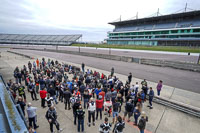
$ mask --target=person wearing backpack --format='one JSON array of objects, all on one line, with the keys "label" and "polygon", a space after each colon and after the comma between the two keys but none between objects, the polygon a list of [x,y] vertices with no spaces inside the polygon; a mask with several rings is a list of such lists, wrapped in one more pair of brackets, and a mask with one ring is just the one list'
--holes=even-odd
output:
[{"label": "person wearing backpack", "polygon": [[123,133],[123,129],[125,128],[125,122],[123,121],[122,120],[121,116],[118,116],[118,119],[117,117],[118,121],[115,125],[113,129],[113,133]]},{"label": "person wearing backpack", "polygon": [[90,128],[91,122],[91,116],[93,120],[93,126],[95,126],[95,116],[96,104],[93,99],[94,98],[91,98],[89,103],[88,104],[88,123],[89,121],[88,125]]},{"label": "person wearing backpack", "polygon": [[99,128],[99,132],[102,133],[109,133],[111,131],[111,127],[112,125],[108,122],[108,118],[106,117],[105,116],[104,123],[101,124]]},{"label": "person wearing backpack", "polygon": [[144,130],[146,126],[146,122],[148,122],[148,117],[147,117],[145,112],[143,111],[141,115],[141,119],[139,120],[138,127],[140,131],[140,133],[144,133]]}]

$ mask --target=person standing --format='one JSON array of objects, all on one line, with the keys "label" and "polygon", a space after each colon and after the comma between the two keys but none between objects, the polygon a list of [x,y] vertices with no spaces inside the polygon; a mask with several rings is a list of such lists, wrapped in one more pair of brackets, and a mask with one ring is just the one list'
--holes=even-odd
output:
[{"label": "person standing", "polygon": [[28,63],[29,73],[31,73],[32,65],[30,61]]},{"label": "person standing", "polygon": [[[80,105],[81,105],[79,100],[77,98],[75,102],[73,105],[73,109],[74,121],[74,125],[76,125],[77,117],[77,110],[78,110]],[[73,98],[73,97],[72,96],[72,98]],[[72,99],[71,100],[72,102]]]},{"label": "person standing", "polygon": [[162,88],[163,84],[162,85],[163,81],[161,79],[157,85],[157,95],[160,96],[160,92]]},{"label": "person standing", "polygon": [[76,112],[78,120],[78,132],[80,132],[80,125],[82,129],[81,131],[84,132],[84,119],[85,111],[83,110],[81,104]]},{"label": "person standing", "polygon": [[51,96],[54,100],[56,104],[58,104],[56,96],[56,92],[55,87],[52,86],[54,85],[50,85],[50,86],[48,90],[49,95],[50,93],[50,98]]},{"label": "person standing", "polygon": [[140,112],[139,107],[137,107],[135,108],[133,114],[134,112],[134,118],[135,120],[134,125],[138,126],[137,125],[138,123],[138,119],[140,115]]},{"label": "person standing", "polygon": [[131,84],[132,78],[132,73],[129,73],[128,77],[128,81],[130,85]]},{"label": "person standing", "polygon": [[87,106],[90,98],[90,96],[88,90],[87,89],[85,90],[84,91],[83,97],[84,101],[84,110],[86,108],[86,104]]},{"label": "person standing", "polygon": [[36,113],[37,107],[32,107],[32,104],[30,103],[28,103],[27,114],[28,114],[29,126],[33,127],[32,126],[32,123],[35,130],[37,128],[40,127],[36,125],[36,115],[37,117]]},{"label": "person standing", "polygon": [[100,119],[102,119],[102,115],[103,101],[102,96],[99,96],[99,99],[96,100],[96,120],[98,120],[98,115],[100,111]]},{"label": "person standing", "polygon": [[35,83],[33,83],[33,80],[31,80],[28,86],[28,90],[31,94],[32,101],[33,100],[38,100],[36,95],[35,88]]},{"label": "person standing", "polygon": [[68,104],[68,110],[72,109],[70,107],[70,99],[72,95],[70,91],[69,92],[69,88],[67,88],[64,92],[63,94],[64,98],[65,108],[66,111],[67,107]]},{"label": "person standing", "polygon": [[111,78],[114,74],[114,67],[112,67],[111,70]]},{"label": "person standing", "polygon": [[53,125],[55,125],[57,129],[58,132],[61,132],[62,130],[61,128],[60,130],[59,124],[57,120],[57,113],[54,107],[55,106],[51,106],[47,111],[45,116],[48,121],[50,125],[50,129],[51,133],[55,132],[53,130]]},{"label": "person standing", "polygon": [[131,118],[134,107],[132,103],[132,99],[129,99],[126,104],[125,107],[124,117],[123,120],[125,120],[125,118],[128,114],[128,121],[127,119],[128,123],[130,120],[130,116]]},{"label": "person standing", "polygon": [[89,121],[88,125],[90,128],[91,122],[91,116],[93,120],[93,126],[95,126],[95,116],[96,104],[93,99],[94,98],[91,98],[89,103],[88,106],[88,123]]},{"label": "person standing", "polygon": [[148,122],[148,118],[145,113],[144,110],[141,115],[141,119],[139,120],[138,127],[140,131],[140,133],[144,133],[144,130],[146,126],[146,122]]},{"label": "person standing", "polygon": [[26,102],[26,95],[24,89],[26,88],[21,84],[19,83],[18,91],[19,95],[19,96],[24,98],[24,102]]},{"label": "person standing", "polygon": [[[117,119],[119,111],[120,105],[120,104],[116,98],[115,101],[113,104],[113,125],[115,121],[115,117]],[[116,121],[117,121],[117,120],[116,119]]]},{"label": "person standing", "polygon": [[19,96],[18,99],[17,104],[19,104],[21,108],[24,115],[25,117],[25,107],[26,105],[21,96]]},{"label": "person standing", "polygon": [[111,127],[112,125],[108,122],[108,118],[106,116],[104,121],[105,122],[101,124],[99,128],[99,132],[102,133],[109,133],[111,131]]},{"label": "person standing", "polygon": [[38,57],[36,61],[37,68],[39,68],[39,62]]},{"label": "person standing", "polygon": [[118,116],[117,120],[118,120],[113,129],[113,133],[123,133],[123,129],[125,128],[125,122],[123,121],[122,120],[121,116]]},{"label": "person standing", "polygon": [[85,64],[83,62],[81,66],[82,66],[82,70],[83,74],[85,71],[84,67],[85,69]]},{"label": "person standing", "polygon": [[42,90],[40,90],[41,103],[41,107],[45,108],[46,107],[45,104],[45,100],[47,92],[44,87],[43,89],[42,87]]},{"label": "person standing", "polygon": [[152,103],[154,96],[154,92],[152,88],[153,87],[150,87],[149,96],[149,106],[147,106],[151,109],[153,109],[152,104]]}]

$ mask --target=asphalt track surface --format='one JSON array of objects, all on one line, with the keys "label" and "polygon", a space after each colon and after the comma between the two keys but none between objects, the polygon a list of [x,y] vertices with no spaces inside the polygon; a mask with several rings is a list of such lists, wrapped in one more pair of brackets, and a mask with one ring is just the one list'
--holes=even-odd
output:
[{"label": "asphalt track surface", "polygon": [[[162,60],[175,61],[192,62],[197,63],[198,59],[198,54],[193,54],[189,56],[187,55],[188,53],[169,52],[149,51],[141,50],[137,50],[119,49],[111,49],[111,51],[110,53],[113,55],[127,56],[131,57],[140,58],[157,59]],[[97,48],[87,47],[81,47],[80,50],[82,52],[94,53],[105,54],[109,54],[109,50],[108,48]],[[11,45],[15,47],[30,48],[45,49],[43,48],[50,49],[56,49],[56,46],[41,45],[39,46],[35,45],[37,46],[31,45],[32,46],[24,45]],[[77,51],[79,51],[79,47],[67,46],[60,46],[59,45],[58,50],[60,50]]]},{"label": "asphalt track surface", "polygon": [[[110,71],[113,66],[115,68],[115,72],[120,74],[127,75],[131,72],[132,72],[133,77],[139,78],[142,79],[147,79],[148,81],[157,82],[160,80],[163,80],[163,83],[166,85],[181,89],[186,90],[193,92],[200,93],[200,73],[197,72],[187,71],[176,69],[165,67],[161,67],[131,63],[117,61],[111,60],[102,59],[91,57],[87,57],[83,56],[66,54],[60,53],[50,52],[26,50],[17,50],[18,52],[32,56],[38,55],[43,56],[54,58],[61,60],[75,63],[80,64],[84,62],[86,66],[94,67],[95,68]],[[134,83],[134,78],[133,81]]]}]

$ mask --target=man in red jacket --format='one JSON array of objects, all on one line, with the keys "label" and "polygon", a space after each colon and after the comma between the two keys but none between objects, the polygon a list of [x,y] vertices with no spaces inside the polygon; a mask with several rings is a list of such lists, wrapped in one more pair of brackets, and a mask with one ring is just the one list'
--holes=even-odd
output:
[{"label": "man in red jacket", "polygon": [[100,94],[99,99],[96,100],[96,113],[97,111],[96,116],[96,120],[98,120],[98,114],[100,111],[100,118],[102,121],[102,111],[103,103],[103,99],[101,95]]},{"label": "man in red jacket", "polygon": [[42,87],[42,90],[40,90],[41,103],[41,107],[45,108],[46,107],[45,104],[45,100],[47,92],[44,87],[43,89]]}]

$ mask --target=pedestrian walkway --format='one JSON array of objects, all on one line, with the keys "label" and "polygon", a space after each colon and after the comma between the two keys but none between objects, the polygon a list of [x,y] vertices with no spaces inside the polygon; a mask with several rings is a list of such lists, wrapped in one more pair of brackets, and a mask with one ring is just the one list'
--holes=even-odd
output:
[{"label": "pedestrian walkway", "polygon": [[[149,118],[149,122],[147,124],[146,131],[144,132],[149,133],[153,132],[160,133],[180,133],[178,132],[185,133],[195,133],[199,131],[200,119],[192,117],[178,111],[164,107],[164,106],[153,103],[154,109],[150,111],[145,102],[144,109],[147,114]],[[198,107],[200,107],[199,98],[199,94],[189,93],[191,92],[186,92],[182,90],[167,86],[163,86],[162,92],[161,93],[161,97],[168,99],[174,100]],[[2,72],[6,80],[13,78],[13,71],[16,66],[22,67],[23,65],[28,63],[29,59],[27,59],[17,55],[5,52],[2,52],[0,60],[1,61],[0,68],[0,72]],[[58,120],[61,126],[65,130],[62,132],[71,133],[77,133],[77,126],[73,126],[73,118],[72,111],[64,110],[64,103],[59,103],[56,107],[58,115]],[[37,123],[41,126],[37,130],[38,133],[42,133],[42,132],[46,133],[50,132],[48,123],[45,117],[46,109],[40,108],[40,101],[32,101],[29,93],[27,92],[27,101],[32,102],[33,106],[38,107],[38,121]],[[95,126],[91,126],[90,128],[86,126],[87,120],[87,111],[86,109],[85,124],[85,133],[97,133],[99,125],[104,121],[98,120]],[[126,123],[126,127],[124,131],[126,133],[139,132],[138,128],[134,126],[133,127],[132,122]],[[111,73],[110,72],[89,67],[86,65],[85,69],[91,69],[107,75]],[[124,82],[127,80],[127,76],[119,74],[114,74],[118,77]],[[81,67],[80,66],[82,62],[79,64],[75,64],[70,62],[66,62],[63,60],[58,60],[59,62],[63,62],[77,66]],[[155,89],[157,83],[150,82],[148,81],[149,86],[151,86]],[[135,84],[135,82],[141,82],[141,79],[133,78],[132,84]],[[41,56],[30,55],[36,58],[42,59]],[[112,116],[109,119],[110,123],[112,120]],[[122,113],[120,115],[124,116]],[[130,119],[133,121],[133,118]],[[49,57],[45,57],[46,59]]]}]

